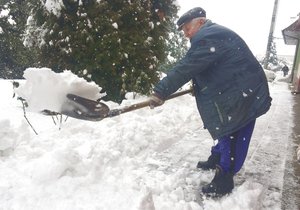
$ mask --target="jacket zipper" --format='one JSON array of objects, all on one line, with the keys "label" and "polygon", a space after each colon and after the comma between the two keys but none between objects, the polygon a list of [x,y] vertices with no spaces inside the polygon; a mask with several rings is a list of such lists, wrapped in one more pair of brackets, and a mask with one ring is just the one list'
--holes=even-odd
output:
[{"label": "jacket zipper", "polygon": [[223,125],[224,121],[224,120],[222,116],[221,112],[217,103],[215,101],[214,104],[217,110],[219,117],[220,120]]}]

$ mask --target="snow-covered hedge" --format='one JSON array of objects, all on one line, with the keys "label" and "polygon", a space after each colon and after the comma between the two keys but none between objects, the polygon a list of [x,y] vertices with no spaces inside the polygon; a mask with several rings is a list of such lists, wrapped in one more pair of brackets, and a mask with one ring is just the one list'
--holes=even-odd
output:
[{"label": "snow-covered hedge", "polygon": [[276,76],[275,72],[268,70],[264,69],[264,71],[266,75],[268,82],[273,82],[275,80]]}]

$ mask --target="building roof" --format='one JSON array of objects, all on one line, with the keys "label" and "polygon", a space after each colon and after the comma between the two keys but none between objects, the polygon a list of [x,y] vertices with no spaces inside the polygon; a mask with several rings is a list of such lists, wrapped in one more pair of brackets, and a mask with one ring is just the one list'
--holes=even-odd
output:
[{"label": "building roof", "polygon": [[282,30],[282,32],[285,44],[290,45],[297,45],[297,44],[300,39],[300,15],[298,19],[299,20],[297,20],[289,26],[286,28]]}]

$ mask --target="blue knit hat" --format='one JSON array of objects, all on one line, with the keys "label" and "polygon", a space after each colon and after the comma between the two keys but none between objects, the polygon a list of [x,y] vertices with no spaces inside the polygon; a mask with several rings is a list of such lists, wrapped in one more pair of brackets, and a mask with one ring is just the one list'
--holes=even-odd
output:
[{"label": "blue knit hat", "polygon": [[178,30],[181,30],[184,24],[185,24],[191,21],[192,19],[200,17],[206,17],[206,11],[200,7],[195,7],[197,8],[194,8],[190,10],[185,13],[179,18],[177,22]]}]

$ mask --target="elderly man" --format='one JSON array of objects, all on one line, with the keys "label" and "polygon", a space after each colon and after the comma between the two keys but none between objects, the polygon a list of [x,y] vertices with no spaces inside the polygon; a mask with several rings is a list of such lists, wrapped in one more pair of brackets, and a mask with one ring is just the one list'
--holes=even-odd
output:
[{"label": "elderly man", "polygon": [[271,105],[271,98],[269,94],[268,84],[263,69],[241,37],[231,30],[206,19],[206,13],[204,9],[197,7],[187,12],[180,17],[177,23],[179,30],[183,30],[185,36],[190,39],[191,46],[184,58],[178,62],[176,66],[168,72],[167,76],[160,81],[154,88],[154,92],[150,97],[151,106],[158,106],[164,104],[164,99],[176,91],[186,83],[192,80],[197,106],[205,127],[209,132],[214,140],[219,141],[216,145],[212,147],[210,156],[207,161],[199,161],[197,167],[204,170],[215,169],[215,175],[211,182],[201,188],[204,194],[221,196],[230,193],[234,187],[233,177],[241,168],[245,160],[256,119],[267,112]]}]

